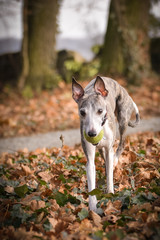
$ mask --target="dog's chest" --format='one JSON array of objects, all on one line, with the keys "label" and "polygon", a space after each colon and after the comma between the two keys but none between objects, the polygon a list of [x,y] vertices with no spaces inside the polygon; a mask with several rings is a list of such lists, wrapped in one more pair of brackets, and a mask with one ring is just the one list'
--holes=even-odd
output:
[{"label": "dog's chest", "polygon": [[112,129],[108,122],[108,120],[107,120],[104,127],[104,136],[97,146],[97,148],[101,148],[104,147],[109,149],[114,143],[115,138],[115,134],[114,129]]}]

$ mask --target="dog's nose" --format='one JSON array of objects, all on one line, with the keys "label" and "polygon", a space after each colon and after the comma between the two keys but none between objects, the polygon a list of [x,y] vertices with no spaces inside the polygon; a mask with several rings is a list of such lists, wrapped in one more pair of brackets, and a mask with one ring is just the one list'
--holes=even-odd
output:
[{"label": "dog's nose", "polygon": [[97,134],[93,131],[89,131],[88,134],[89,137],[95,137]]}]

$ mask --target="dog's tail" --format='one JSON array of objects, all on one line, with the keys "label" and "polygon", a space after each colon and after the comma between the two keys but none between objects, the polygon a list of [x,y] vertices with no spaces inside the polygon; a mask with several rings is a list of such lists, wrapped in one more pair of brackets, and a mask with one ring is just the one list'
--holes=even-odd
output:
[{"label": "dog's tail", "polygon": [[136,127],[139,123],[140,122],[140,118],[139,111],[137,105],[133,102],[134,109],[136,114],[136,121],[134,122],[130,121],[128,122],[128,126],[132,127]]}]

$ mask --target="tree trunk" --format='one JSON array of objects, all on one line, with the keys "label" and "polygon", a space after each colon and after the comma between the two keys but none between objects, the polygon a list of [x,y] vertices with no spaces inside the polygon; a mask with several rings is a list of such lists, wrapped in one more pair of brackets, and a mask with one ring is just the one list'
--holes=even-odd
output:
[{"label": "tree trunk", "polygon": [[150,70],[149,47],[148,26],[149,18],[150,0],[141,1],[137,0],[111,0],[110,12],[109,16],[108,27],[106,34],[104,43],[104,47],[101,62],[101,67],[100,71],[104,74],[117,75],[122,75],[127,77],[129,82],[136,84],[140,84],[142,77],[148,74]]},{"label": "tree trunk", "polygon": [[55,43],[55,39],[57,27],[57,23],[56,19],[58,11],[58,0],[35,0],[37,1],[28,0],[28,16],[27,21],[28,31],[26,32],[24,28],[23,53],[23,67],[21,77],[19,81],[19,86],[22,87],[25,85],[28,85],[37,90],[39,90],[43,87],[50,88],[57,84],[58,79],[58,75],[56,74],[55,65],[56,58]]},{"label": "tree trunk", "polygon": [[20,90],[24,87],[26,80],[27,77],[29,72],[29,67],[28,50],[28,0],[24,0],[23,7],[23,38],[22,49],[21,54],[22,68],[18,81],[18,87]]}]

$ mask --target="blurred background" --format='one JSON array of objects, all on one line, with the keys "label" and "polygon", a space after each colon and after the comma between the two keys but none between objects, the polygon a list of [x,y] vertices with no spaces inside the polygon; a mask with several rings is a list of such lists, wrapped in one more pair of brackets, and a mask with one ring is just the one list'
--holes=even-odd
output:
[{"label": "blurred background", "polygon": [[119,75],[126,76],[128,80],[134,83],[138,83],[142,77],[141,75],[147,74],[152,69],[158,72],[160,71],[160,49],[160,44],[159,40],[160,34],[160,1],[152,0],[141,1],[135,0],[127,1],[105,0],[96,1],[94,0],[80,0],[76,1],[72,0],[49,0],[44,2],[43,0],[34,1],[30,0],[0,0],[0,52],[1,56],[0,61],[1,85],[7,82],[14,82],[19,88],[23,88],[27,85],[40,88],[51,88],[61,80],[71,82],[71,75],[77,75],[79,79],[86,79],[92,77],[98,73],[110,75]]},{"label": "blurred background", "polygon": [[131,95],[135,95],[141,110],[145,117],[150,115],[159,115],[159,94],[160,90],[159,86],[160,64],[160,0],[147,0],[143,1],[135,0],[76,0],[38,0],[34,1],[30,0],[0,0],[0,87],[1,91],[0,98],[1,103],[0,106],[1,115],[0,120],[0,136],[4,137],[18,135],[27,135],[31,133],[47,131],[57,129],[63,129],[78,126],[78,118],[77,114],[73,109],[77,106],[72,103],[70,85],[72,76],[76,77],[78,81],[89,81],[97,75],[104,75],[114,78],[127,88]]}]

